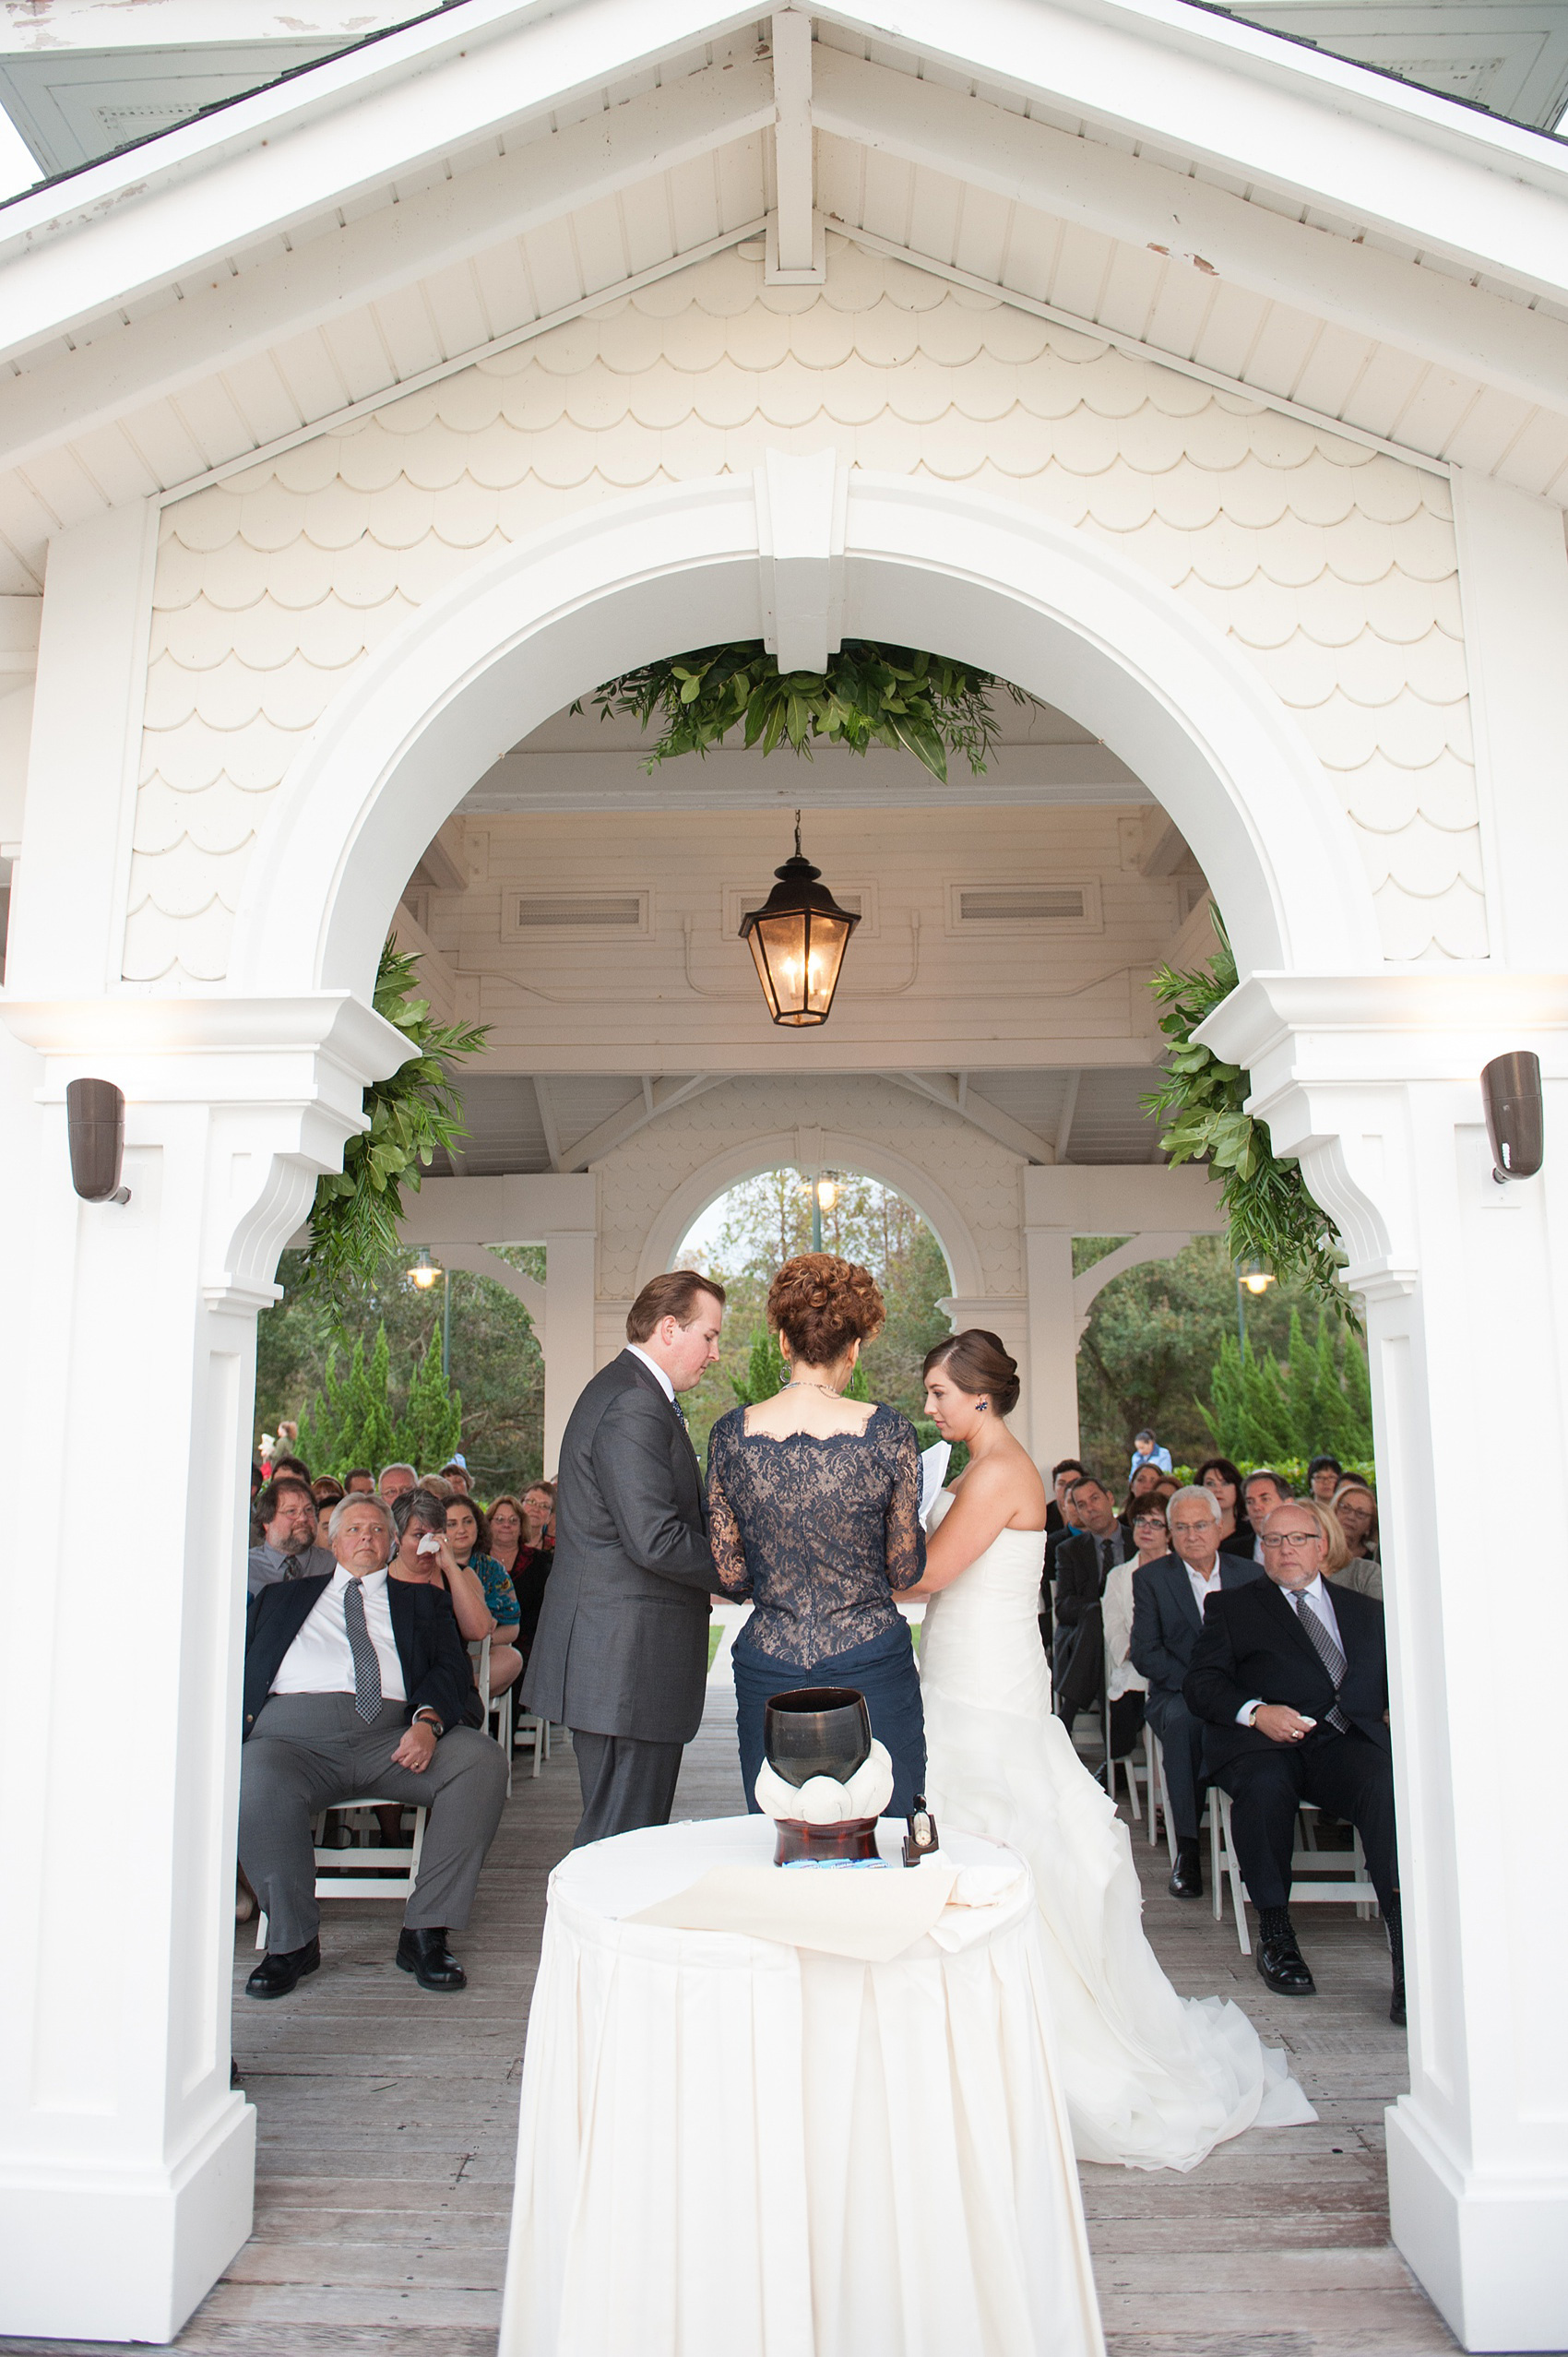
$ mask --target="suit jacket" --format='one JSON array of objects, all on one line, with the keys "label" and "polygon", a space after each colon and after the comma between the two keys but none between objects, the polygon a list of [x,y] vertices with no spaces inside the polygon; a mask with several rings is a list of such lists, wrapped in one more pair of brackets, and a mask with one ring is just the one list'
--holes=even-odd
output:
[{"label": "suit jacket", "polygon": [[525,1676],[526,1707],[580,1731],[659,1742],[687,1743],[697,1731],[705,1695],[710,1592],[717,1587],[700,1469],[683,1419],[643,1361],[625,1351],[586,1386],[568,1420],[559,1462],[555,1556]]},{"label": "suit jacket", "polygon": [[[1055,1597],[1055,1619],[1058,1625],[1071,1626],[1080,1623],[1103,1596],[1105,1575],[1101,1572],[1098,1541],[1087,1530],[1068,1536],[1056,1549],[1054,1560]],[[1116,1525],[1122,1538],[1123,1559],[1136,1553],[1125,1524]]]},{"label": "suit jacket", "polygon": [[[1237,1723],[1237,1712],[1252,1699],[1286,1704],[1318,1721],[1301,1748],[1335,1734],[1324,1723],[1336,1698],[1331,1678],[1293,1607],[1267,1576],[1210,1599],[1182,1688],[1190,1710],[1206,1722],[1205,1766],[1216,1770],[1245,1753],[1279,1748],[1262,1732]],[[1327,1588],[1348,1667],[1337,1696],[1340,1711],[1352,1726],[1386,1751],[1392,1746],[1387,1724],[1388,1685],[1383,1608],[1370,1598],[1334,1584]]]},{"label": "suit jacket", "polygon": [[[445,1592],[428,1586],[388,1578],[386,1589],[394,1637],[404,1677],[407,1720],[420,1708],[433,1708],[448,1729],[463,1723],[473,1689],[472,1666]],[[253,1597],[248,1609],[244,1666],[243,1740],[249,1738],[286,1654],[329,1581],[327,1576],[268,1583]]]},{"label": "suit jacket", "polygon": [[[1133,1577],[1134,1617],[1129,1657],[1154,1694],[1181,1695],[1187,1671],[1205,1627],[1185,1563],[1172,1553],[1137,1568]],[[1253,1582],[1263,1576],[1261,1566],[1248,1560],[1221,1553],[1218,1557],[1222,1593]]]}]

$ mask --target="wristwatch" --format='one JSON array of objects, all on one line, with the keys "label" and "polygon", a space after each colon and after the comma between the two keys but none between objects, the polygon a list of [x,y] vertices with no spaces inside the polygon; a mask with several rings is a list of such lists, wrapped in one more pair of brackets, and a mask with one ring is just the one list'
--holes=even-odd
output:
[{"label": "wristwatch", "polygon": [[431,1726],[438,1742],[445,1732],[445,1723],[430,1707],[425,1707],[414,1712],[412,1724],[425,1723]]}]

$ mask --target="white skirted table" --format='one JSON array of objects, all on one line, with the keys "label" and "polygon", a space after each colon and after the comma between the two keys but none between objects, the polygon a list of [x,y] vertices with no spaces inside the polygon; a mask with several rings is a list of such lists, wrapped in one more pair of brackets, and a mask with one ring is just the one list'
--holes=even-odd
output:
[{"label": "white skirted table", "polygon": [[[517,2173],[500,2357],[1099,2357],[1103,2349],[1068,2121],[1059,2087],[1029,1878],[1015,1856],[974,1837],[947,1836],[944,1852],[955,1865],[1018,1868],[1001,1902],[946,1912],[892,1961],[874,1962],[728,1931],[675,1930],[625,1920],[687,1889],[716,1867],[768,1865],[776,1829],[767,1818],[690,1823],[628,1834],[574,1853],[553,1872],[523,2077]],[[884,1821],[883,1854],[896,1859],[902,1823]],[[780,1873],[777,1884],[822,1884],[823,1876]]]}]

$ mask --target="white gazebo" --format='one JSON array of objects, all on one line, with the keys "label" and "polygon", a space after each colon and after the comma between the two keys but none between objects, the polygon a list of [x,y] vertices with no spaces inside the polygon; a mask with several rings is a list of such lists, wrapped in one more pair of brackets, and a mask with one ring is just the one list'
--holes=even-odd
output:
[{"label": "white gazebo", "polygon": [[[724,17],[706,0],[466,0],[333,54],[367,12],[316,11],[288,79],[196,50],[203,10],[158,0],[138,61],[121,9],[59,6],[51,40],[0,52],[0,101],[58,179],[0,211],[0,852],[11,895],[0,1027],[11,1283],[3,1373],[9,1475],[65,1502],[13,1542],[0,1862],[0,2333],[159,2340],[185,2318],[249,2231],[255,2112],[230,2085],[228,1989],[244,1539],[256,1312],[275,1298],[276,1261],[400,1046],[368,1002],[385,933],[420,949],[438,1005],[493,1026],[464,1154],[410,1206],[408,1239],[498,1274],[489,1245],[540,1242],[549,1442],[641,1281],[735,1179],[780,1164],[861,1169],[908,1194],[943,1244],[955,1319],[995,1326],[1026,1363],[1028,1435],[1043,1457],[1075,1438],[1073,1350],[1105,1264],[1074,1280],[1074,1234],[1124,1234],[1118,1268],[1220,1224],[1202,1174],[1164,1169],[1138,1103],[1158,1054],[1147,973],[1206,951],[1210,894],[1227,918],[1243,981],[1208,1029],[1343,1232],[1368,1325],[1378,1433],[1411,1999],[1411,2088],[1387,2120],[1395,2239],[1468,2350],[1568,2346],[1568,2035],[1551,1974],[1566,1943],[1550,1684],[1568,1654],[1566,1566],[1535,1533],[1492,1580],[1478,1574],[1477,1468],[1510,1468],[1549,1496],[1564,1478],[1564,680],[1568,678],[1568,176],[1549,28],[1513,77],[1464,86],[1479,4],[1452,12],[1458,102],[1378,69],[1408,62],[1370,9],[1360,65],[1313,46],[1313,8],[1257,11],[1300,41],[1175,0],[991,0]],[[965,657],[1028,690],[986,777],[934,786],[899,756],[791,764],[728,753],[646,776],[631,737],[568,709],[602,680],[653,657],[742,636],[809,668],[849,634]],[[826,878],[862,919],[830,1025],[793,1036],[769,1027],[736,923],[786,850],[795,806]],[[1543,1173],[1493,1183],[1479,1073],[1515,1049],[1539,1054],[1548,1098]],[[71,1190],[65,1089],[86,1075],[125,1090],[128,1204],[86,1204]],[[82,1626],[113,1630],[114,1716],[83,1710]],[[279,32],[247,0],[234,42]]]}]

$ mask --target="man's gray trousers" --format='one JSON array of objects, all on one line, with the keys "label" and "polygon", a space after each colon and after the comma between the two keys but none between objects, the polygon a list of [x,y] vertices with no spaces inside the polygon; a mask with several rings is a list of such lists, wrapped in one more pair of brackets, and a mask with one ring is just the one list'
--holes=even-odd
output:
[{"label": "man's gray trousers", "polygon": [[386,1702],[371,1722],[359,1718],[350,1693],[272,1696],[258,1715],[254,1732],[242,1747],[239,1857],[267,1921],[267,1945],[272,1953],[288,1953],[305,1945],[319,1929],[311,1820],[318,1811],[364,1796],[427,1807],[429,1812],[417,1881],[404,1913],[406,1926],[459,1928],[467,1923],[481,1868],[498,1825],[505,1796],[506,1761],[492,1738],[466,1726],[452,1729],[439,1740],[428,1769],[419,1774],[390,1763],[407,1727],[405,1705]]}]

